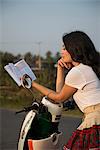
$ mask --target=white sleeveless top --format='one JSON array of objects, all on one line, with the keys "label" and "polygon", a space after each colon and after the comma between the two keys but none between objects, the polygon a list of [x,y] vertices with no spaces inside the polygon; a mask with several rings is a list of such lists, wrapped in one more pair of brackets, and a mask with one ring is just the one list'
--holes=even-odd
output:
[{"label": "white sleeveless top", "polygon": [[76,93],[73,96],[74,99],[76,103],[82,112],[83,112],[84,108],[89,107],[87,106],[95,105],[99,103],[100,103],[100,81],[97,77],[95,73],[91,67],[83,64],[81,62],[79,65],[74,67],[70,70],[66,76],[65,80],[65,84],[69,85],[70,86],[78,89]]}]

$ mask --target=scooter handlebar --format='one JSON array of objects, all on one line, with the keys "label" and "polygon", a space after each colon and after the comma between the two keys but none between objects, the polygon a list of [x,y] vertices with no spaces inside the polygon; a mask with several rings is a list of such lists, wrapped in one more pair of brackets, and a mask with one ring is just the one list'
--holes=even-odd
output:
[{"label": "scooter handlebar", "polygon": [[36,102],[33,102],[32,106],[27,107],[23,107],[25,108],[21,110],[14,113],[16,114],[24,112],[27,112],[33,110],[38,110],[39,106],[40,105]]}]

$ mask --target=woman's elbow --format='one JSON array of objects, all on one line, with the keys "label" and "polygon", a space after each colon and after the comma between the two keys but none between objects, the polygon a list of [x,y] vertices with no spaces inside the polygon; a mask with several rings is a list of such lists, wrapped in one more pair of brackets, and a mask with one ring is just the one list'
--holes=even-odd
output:
[{"label": "woman's elbow", "polygon": [[55,98],[54,101],[59,102],[65,102],[63,101],[67,100],[58,93]]}]

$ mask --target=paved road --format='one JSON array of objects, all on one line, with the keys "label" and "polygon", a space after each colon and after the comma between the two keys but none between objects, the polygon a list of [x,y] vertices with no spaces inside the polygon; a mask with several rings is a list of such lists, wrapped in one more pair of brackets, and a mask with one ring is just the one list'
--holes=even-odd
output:
[{"label": "paved road", "polygon": [[[21,114],[15,115],[15,113],[16,112],[7,110],[1,109],[0,110],[0,150],[17,150],[17,144],[19,132],[23,119],[25,115],[25,113]],[[59,127],[59,130],[63,132],[62,142],[62,146],[66,142],[71,134],[77,127],[81,121],[81,119],[79,118],[66,117],[62,117]]]}]

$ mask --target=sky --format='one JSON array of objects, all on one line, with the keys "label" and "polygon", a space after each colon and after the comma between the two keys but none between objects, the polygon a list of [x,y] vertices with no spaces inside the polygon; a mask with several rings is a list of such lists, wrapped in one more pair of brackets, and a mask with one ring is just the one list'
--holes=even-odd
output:
[{"label": "sky", "polygon": [[59,50],[59,53],[62,45],[62,37],[64,33],[67,33],[75,30],[79,30],[83,31],[88,34],[91,39],[93,42],[97,50],[100,51],[100,0],[0,0],[0,50],[5,52],[6,51],[15,54],[24,54],[28,52],[30,52],[34,55],[35,54],[39,54],[43,56],[44,56],[47,51],[51,51],[54,56]]}]

